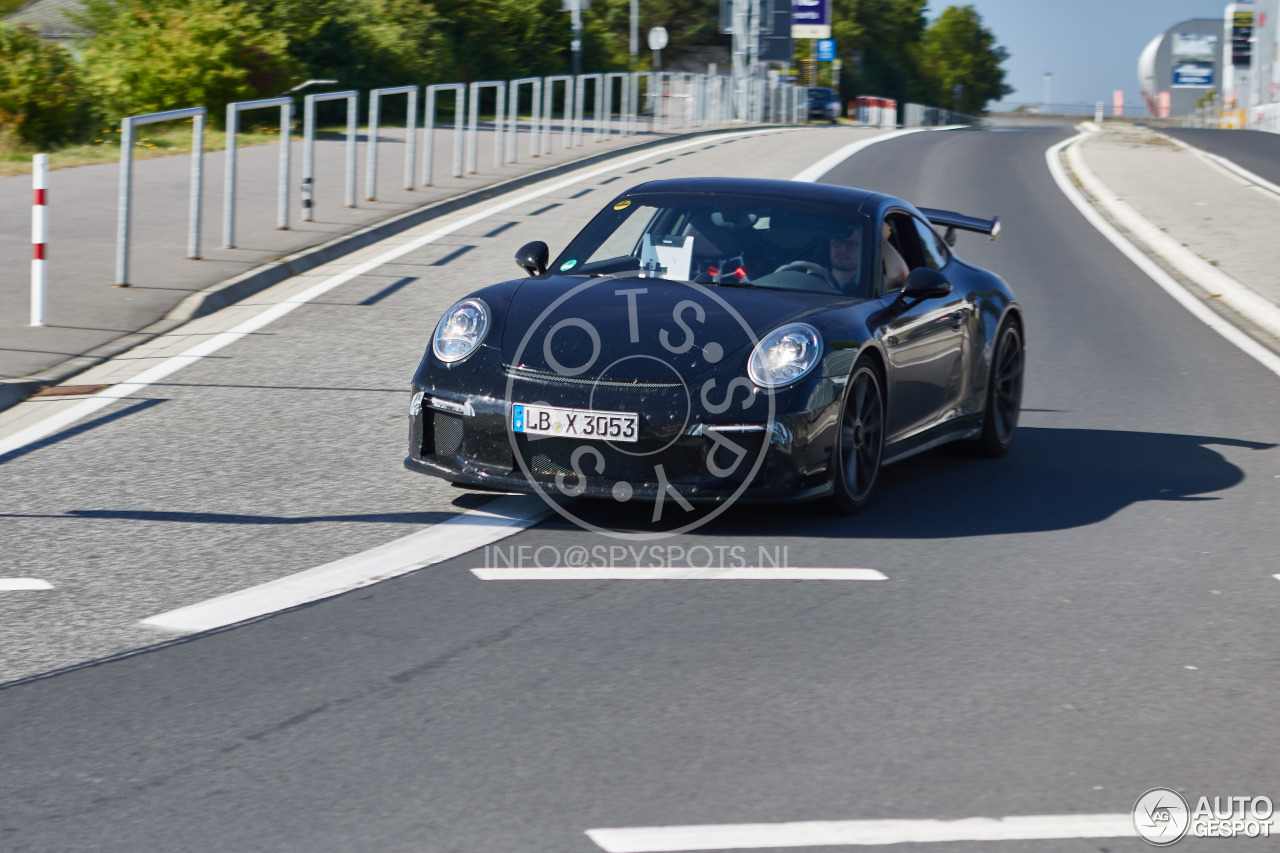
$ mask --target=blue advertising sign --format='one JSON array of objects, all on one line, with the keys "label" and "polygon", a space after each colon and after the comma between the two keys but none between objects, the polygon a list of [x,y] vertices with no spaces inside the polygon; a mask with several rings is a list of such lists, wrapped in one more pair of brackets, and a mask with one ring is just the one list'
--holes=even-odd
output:
[{"label": "blue advertising sign", "polygon": [[1210,60],[1188,60],[1173,63],[1173,73],[1172,88],[1212,88],[1214,84],[1214,62]]},{"label": "blue advertising sign", "polygon": [[834,39],[822,39],[817,42],[817,59],[820,61],[833,61],[836,57],[836,43]]},{"label": "blue advertising sign", "polygon": [[830,25],[829,0],[793,0],[792,16],[794,25]]},{"label": "blue advertising sign", "polygon": [[830,8],[830,0],[792,0],[792,36],[796,38],[830,38],[831,17]]}]

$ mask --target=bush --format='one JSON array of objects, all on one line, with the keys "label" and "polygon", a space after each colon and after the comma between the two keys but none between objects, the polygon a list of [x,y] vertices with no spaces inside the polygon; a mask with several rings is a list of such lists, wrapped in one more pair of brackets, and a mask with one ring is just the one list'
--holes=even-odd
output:
[{"label": "bush", "polygon": [[92,126],[91,101],[78,68],[70,54],[60,46],[45,43],[29,28],[17,28],[0,24],[0,138],[15,138],[21,143],[42,148],[79,139]]},{"label": "bush", "polygon": [[287,54],[287,40],[283,33],[264,29],[262,21],[241,2],[222,3],[217,0],[182,0],[175,2],[144,0],[126,5],[102,0],[88,4],[86,22],[95,32],[82,56],[87,78],[97,94],[108,121],[116,121],[119,117],[196,106],[208,107],[210,122],[221,127],[227,103],[283,94],[291,85],[298,68]]}]

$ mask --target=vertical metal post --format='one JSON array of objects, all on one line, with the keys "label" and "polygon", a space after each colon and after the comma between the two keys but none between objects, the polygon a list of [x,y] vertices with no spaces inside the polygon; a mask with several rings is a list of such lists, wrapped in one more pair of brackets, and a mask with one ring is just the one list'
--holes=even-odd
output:
[{"label": "vertical metal post", "polygon": [[226,107],[226,137],[225,154],[222,248],[234,248],[235,187],[236,183],[236,140],[238,129],[238,112],[234,103]]},{"label": "vertical metal post", "polygon": [[504,143],[504,102],[506,90],[505,82],[495,83],[496,95],[495,115],[494,119],[495,131],[493,154],[493,164],[497,169],[503,165]]},{"label": "vertical metal post", "polygon": [[572,145],[576,147],[582,145],[582,129],[585,93],[585,75],[575,75],[575,91],[572,126]]},{"label": "vertical metal post", "polygon": [[206,118],[201,112],[192,118],[193,126],[192,161],[189,198],[188,259],[197,260],[201,258],[201,234],[203,159],[203,140]]},{"label": "vertical metal post", "polygon": [[132,116],[122,119],[121,132],[121,160],[118,205],[116,284],[120,286],[128,286],[128,277],[130,212],[132,185],[132,153],[134,129]]},{"label": "vertical metal post", "polygon": [[413,179],[418,131],[417,125],[418,87],[414,85],[408,95],[406,122],[406,152],[403,177],[403,188],[407,191],[414,191]]},{"label": "vertical metal post", "polygon": [[293,115],[293,101],[290,97],[285,103],[281,104],[280,128],[280,142],[277,202],[277,230],[289,230],[289,189],[291,177],[291,135]]},{"label": "vertical metal post", "polygon": [[347,208],[356,208],[356,155],[357,131],[358,94],[353,93],[348,101],[347,128],[346,175],[345,190],[345,202]]},{"label": "vertical metal post", "polygon": [[470,174],[477,172],[478,126],[478,114],[479,104],[477,83],[472,83],[468,94],[469,100],[469,113],[465,173]]},{"label": "vertical metal post", "polygon": [[367,138],[366,145],[366,178],[365,195],[367,201],[376,201],[378,153],[378,129],[380,113],[380,91],[376,89],[369,93],[369,115],[366,134]]},{"label": "vertical metal post", "polygon": [[32,238],[33,250],[31,267],[30,316],[30,326],[44,326],[45,303],[47,224],[47,177],[48,155],[41,153],[33,156],[33,193]]},{"label": "vertical metal post", "polygon": [[463,173],[462,159],[463,155],[463,123],[462,119],[464,106],[465,89],[462,84],[458,84],[454,108],[454,139],[452,167],[454,177],[461,177]]},{"label": "vertical metal post", "polygon": [[302,183],[301,192],[301,219],[306,222],[313,221],[314,189],[314,122],[315,104],[314,99],[309,96],[304,98],[303,145]]},{"label": "vertical metal post", "polygon": [[603,113],[604,93],[603,88],[605,80],[603,74],[594,74],[595,86],[593,110],[594,127],[593,140],[597,143],[603,141],[604,135],[602,122],[604,119]]}]

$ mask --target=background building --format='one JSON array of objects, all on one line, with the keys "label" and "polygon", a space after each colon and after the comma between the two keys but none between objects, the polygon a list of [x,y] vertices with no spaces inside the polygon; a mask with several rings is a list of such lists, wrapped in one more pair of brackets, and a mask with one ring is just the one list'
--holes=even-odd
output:
[{"label": "background building", "polygon": [[1199,101],[1212,91],[1222,92],[1224,23],[1222,18],[1186,20],[1171,27],[1148,44],[1139,58],[1138,73],[1142,95],[1153,115],[1182,116],[1194,113]]}]

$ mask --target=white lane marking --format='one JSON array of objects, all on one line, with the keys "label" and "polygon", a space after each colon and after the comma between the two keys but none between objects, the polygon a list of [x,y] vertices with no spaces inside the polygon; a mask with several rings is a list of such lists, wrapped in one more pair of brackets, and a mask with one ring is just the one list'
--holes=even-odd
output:
[{"label": "white lane marking", "polygon": [[969,818],[954,820],[873,820],[817,821],[763,824],[711,825],[592,829],[585,832],[606,853],[656,853],[660,851],[688,851],[944,842],[1136,837],[1132,814],[1065,815],[1018,816],[999,818]]},{"label": "white lane marking", "polygon": [[1280,309],[1273,303],[1185,247],[1167,232],[1161,229],[1118,196],[1095,175],[1084,158],[1082,146],[1076,145],[1065,150],[1065,158],[1075,176],[1093,198],[1143,244],[1209,293],[1217,295],[1221,301],[1271,334],[1280,337]]},{"label": "white lane marking", "polygon": [[229,330],[209,337],[178,355],[174,356],[98,393],[59,413],[0,440],[0,456],[35,442],[143,389],[249,335],[347,282],[393,260],[494,215],[592,178],[685,148],[700,146],[723,139],[786,132],[787,129],[770,128],[761,130],[732,132],[649,150],[640,155],[574,174],[540,188],[485,207],[481,210],[411,241],[397,246],[374,258],[328,278],[284,301],[270,306]]},{"label": "white lane marking", "polygon": [[592,567],[568,568],[475,568],[470,571],[481,580],[728,580],[886,580],[887,576],[875,569],[847,568],[772,568],[742,567],[738,568]]},{"label": "white lane marking", "polygon": [[1280,198],[1280,186],[1268,181],[1230,160],[1226,158],[1199,148],[1175,137],[1171,137],[1166,134],[1159,134],[1177,145],[1189,151],[1196,156],[1213,166],[1226,171],[1234,178],[1241,179],[1247,184],[1251,184]]},{"label": "white lane marking", "polygon": [[956,129],[952,125],[943,127],[932,127],[910,128],[857,141],[842,148],[803,170],[791,179],[795,181],[813,182],[861,150],[874,144],[918,132]]},{"label": "white lane marking", "polygon": [[1074,185],[1061,162],[1061,152],[1068,146],[1084,138],[1088,134],[1080,133],[1047,149],[1046,158],[1050,172],[1060,190],[1096,230],[1176,301],[1203,323],[1272,372],[1280,377],[1280,358],[1203,304],[1201,300],[1166,273],[1095,210]]},{"label": "white lane marking", "polygon": [[24,591],[43,590],[54,589],[53,585],[45,580],[34,578],[0,578],[0,591]]},{"label": "white lane marking", "polygon": [[346,558],[256,586],[167,612],[142,620],[142,625],[176,632],[191,633],[223,627],[333,596],[405,574],[447,560],[517,533],[538,523],[553,511],[545,502],[531,496],[498,498],[481,508],[472,510],[418,532]]}]

